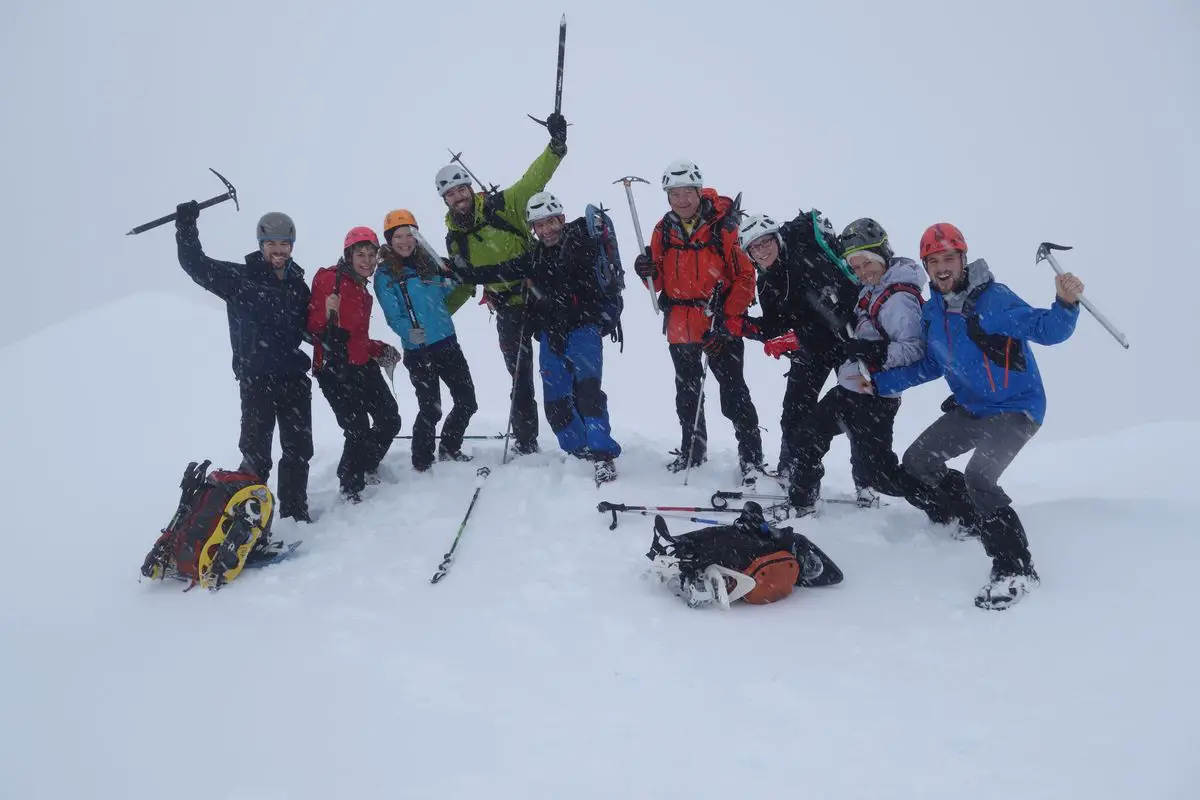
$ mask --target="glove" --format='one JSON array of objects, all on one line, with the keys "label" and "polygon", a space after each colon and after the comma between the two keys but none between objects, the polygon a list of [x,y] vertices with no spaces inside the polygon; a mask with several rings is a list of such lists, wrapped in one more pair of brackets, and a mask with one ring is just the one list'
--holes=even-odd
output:
[{"label": "glove", "polygon": [[176,220],[177,226],[182,226],[195,224],[200,212],[199,205],[197,201],[192,200],[178,205],[176,209]]},{"label": "glove", "polygon": [[732,335],[739,338],[752,338],[756,334],[760,334],[760,331],[754,323],[745,317],[740,316],[729,318],[725,321],[725,326]]},{"label": "glove", "polygon": [[768,340],[764,343],[764,353],[777,359],[789,353],[800,350],[800,344],[796,332],[793,330],[784,335],[778,336]]},{"label": "glove", "polygon": [[401,354],[392,346],[388,344],[383,344],[382,351],[376,358],[377,363],[386,370],[392,369],[398,364],[401,359]]},{"label": "glove", "polygon": [[638,277],[645,281],[651,282],[658,278],[658,269],[652,259],[651,252],[648,247],[644,252],[640,254],[635,258],[634,265],[634,270]]},{"label": "glove", "polygon": [[410,327],[408,338],[411,343],[418,346],[422,346],[426,344],[427,336],[425,329],[417,327]]},{"label": "glove", "polygon": [[955,395],[952,394],[943,401],[940,406],[940,410],[944,413],[950,413],[959,407],[959,404]]},{"label": "glove", "polygon": [[703,335],[701,345],[705,352],[712,356],[719,354],[727,342],[731,341],[735,338],[725,325],[718,325]]},{"label": "glove", "polygon": [[471,279],[472,267],[459,255],[455,255],[451,258],[443,261],[446,266],[449,273],[460,283],[472,283]]},{"label": "glove", "polygon": [[546,120],[546,126],[549,132],[551,138],[550,147],[553,153],[561,157],[566,155],[567,122],[561,113],[551,113]]},{"label": "glove", "polygon": [[765,342],[766,338],[763,333],[761,327],[762,318],[743,317],[741,337],[761,342]]},{"label": "glove", "polygon": [[846,359],[850,361],[862,360],[871,371],[878,371],[882,369],[887,357],[888,343],[884,341],[853,339],[843,343],[843,353]]}]

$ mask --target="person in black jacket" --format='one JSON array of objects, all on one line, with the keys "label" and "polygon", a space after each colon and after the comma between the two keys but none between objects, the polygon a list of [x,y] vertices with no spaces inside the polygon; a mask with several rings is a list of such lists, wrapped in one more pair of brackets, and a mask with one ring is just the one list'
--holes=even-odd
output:
[{"label": "person in black jacket", "polygon": [[577,457],[594,461],[597,483],[616,479],[614,461],[621,453],[620,445],[612,438],[605,393],[601,389],[603,354],[601,296],[594,265],[599,253],[597,242],[589,235],[584,217],[567,223],[561,203],[549,192],[538,192],[527,201],[526,218],[539,242],[525,255],[492,267],[471,269],[455,263],[450,269],[463,283],[491,283],[526,279],[528,286],[527,308],[529,328],[537,332],[546,415],[562,449]]},{"label": "person in black jacket", "polygon": [[199,204],[193,201],[177,206],[176,234],[179,264],[196,283],[226,301],[234,375],[240,385],[241,423],[239,446],[243,460],[240,468],[267,481],[272,467],[271,448],[275,425],[278,420],[282,453],[277,491],[281,516],[311,523],[307,499],[309,464],[313,454],[311,403],[310,357],[299,348],[304,338],[310,292],[302,270],[291,258],[296,229],[290,217],[277,211],[265,214],[257,224],[258,250],[245,256],[244,265],[212,259],[204,254],[198,235]]},{"label": "person in black jacket", "polygon": [[759,270],[757,289],[763,316],[748,320],[746,335],[764,342],[764,352],[776,358],[784,355],[791,360],[781,415],[782,442],[779,463],[779,476],[785,479],[791,470],[794,439],[802,420],[815,409],[821,388],[843,359],[844,326],[852,320],[859,287],[841,259],[837,236],[828,222],[815,209],[781,225],[767,215],[747,215],[739,228],[740,243]]}]

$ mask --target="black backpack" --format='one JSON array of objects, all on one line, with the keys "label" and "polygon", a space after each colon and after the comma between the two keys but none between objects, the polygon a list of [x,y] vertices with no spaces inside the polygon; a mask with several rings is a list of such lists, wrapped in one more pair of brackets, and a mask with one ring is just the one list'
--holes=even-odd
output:
[{"label": "black backpack", "polygon": [[595,277],[601,293],[601,336],[610,336],[612,341],[620,343],[623,353],[623,332],[620,321],[624,306],[622,293],[625,287],[625,275],[611,218],[604,208],[589,204],[585,210],[586,233],[598,244],[598,254],[594,264]]}]

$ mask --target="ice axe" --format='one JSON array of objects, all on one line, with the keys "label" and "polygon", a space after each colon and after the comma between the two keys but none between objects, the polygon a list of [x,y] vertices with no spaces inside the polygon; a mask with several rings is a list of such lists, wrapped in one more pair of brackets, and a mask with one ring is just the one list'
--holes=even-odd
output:
[{"label": "ice axe", "polygon": [[[565,55],[565,46],[567,27],[565,12],[560,21],[558,45],[557,68],[554,113],[561,115],[562,95]],[[544,127],[548,127],[547,121],[538,119],[531,115],[527,115],[531,119]]]},{"label": "ice axe", "polygon": [[469,168],[461,158],[462,152],[455,153],[452,149],[447,148],[452,157],[451,162],[459,164],[472,180],[479,184],[481,190],[486,194],[497,194],[499,191],[499,185],[492,183],[490,188],[481,181]]},{"label": "ice axe", "polygon": [[[637,182],[649,185],[649,181],[641,177],[629,175],[615,181],[614,184],[619,183],[624,185],[639,247],[639,255],[645,253],[646,248],[634,198],[632,192],[632,183]],[[652,307],[656,315],[662,313],[654,290],[652,281],[645,282],[652,301]]]},{"label": "ice axe", "polygon": [[[1087,298],[1080,294],[1078,298],[1079,302],[1125,349],[1129,349],[1130,345],[1125,335],[1094,306]],[[1060,276],[1065,275],[1064,271],[1058,263],[1052,251],[1056,250],[1063,251],[1072,250],[1073,246],[1064,246],[1048,242],[1043,242],[1039,245],[1035,262],[1048,261],[1056,274]]]},{"label": "ice axe", "polygon": [[[227,189],[225,193],[198,203],[198,208],[202,210],[229,200],[234,200],[235,208],[240,211],[236,189],[227,179],[214,169],[208,169],[221,180]],[[129,231],[126,235],[136,235],[155,228],[177,219],[177,213],[172,213],[136,227]]]}]

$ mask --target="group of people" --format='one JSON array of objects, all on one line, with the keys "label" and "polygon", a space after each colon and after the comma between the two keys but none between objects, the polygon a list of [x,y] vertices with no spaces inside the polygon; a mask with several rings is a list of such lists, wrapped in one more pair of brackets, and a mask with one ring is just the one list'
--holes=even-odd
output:
[{"label": "group of people", "polygon": [[[993,277],[983,259],[967,262],[967,240],[953,224],[933,224],[920,239],[920,264],[894,253],[885,229],[871,218],[858,219],[838,234],[816,209],[781,224],[765,214],[747,215],[706,183],[697,164],[682,159],[668,166],[661,181],[670,210],[656,224],[648,246],[634,260],[634,272],[657,296],[674,370],[680,445],[667,469],[680,472],[705,462],[708,448],[702,386],[709,370],[719,385],[721,410],[734,426],[741,472],[748,486],[765,474],[783,479],[796,514],[810,513],[818,503],[823,459],[836,433],[848,433],[855,486],[864,502],[880,493],[904,498],[939,523],[956,522],[964,535],[977,535],[993,560],[992,577],[975,599],[981,607],[1003,609],[1038,582],[1024,529],[997,479],[1044,421],[1045,395],[1030,343],[1057,344],[1072,335],[1082,283],[1070,273],[1056,278],[1056,299],[1049,309],[1033,309]],[[602,383],[603,341],[618,323],[605,308],[595,275],[596,245],[582,218],[568,221],[564,207],[546,187],[566,153],[566,120],[554,113],[546,120],[551,142],[515,184],[501,191],[477,192],[460,162],[439,169],[434,183],[447,208],[446,259],[432,252],[411,212],[398,208],[385,216],[382,245],[371,227],[350,229],[337,264],[317,271],[310,289],[292,255],[297,230],[288,215],[271,211],[257,222],[258,249],[240,264],[209,259],[200,246],[195,201],[177,207],[178,260],[192,279],[227,302],[234,372],[240,387],[242,468],[266,480],[272,467],[271,446],[276,421],[280,430],[279,500],[281,517],[311,522],[306,494],[312,445],[310,368],[346,435],[337,474],[343,498],[357,503],[367,483],[378,482],[380,465],[402,424],[383,373],[404,363],[420,408],[412,430],[412,466],[425,472],[437,461],[468,461],[461,442],[478,404],[470,372],[451,317],[483,285],[483,303],[495,314],[500,350],[512,382],[509,419],[514,454],[536,453],[539,425],[533,378],[532,341],[537,340],[546,417],[563,450],[594,463],[597,483],[613,480],[621,447],[613,437]],[[776,473],[765,462],[757,412],[743,373],[746,339],[761,342],[766,355],[790,360],[781,417],[782,443]],[[944,376],[952,391],[943,413],[899,458],[893,453],[893,425],[903,389]],[[369,337],[373,290],[402,349]],[[443,382],[453,405],[438,436]],[[946,461],[975,450],[963,473],[946,467]],[[823,398],[819,392],[832,373],[838,382]],[[312,362],[300,346],[312,344]]]}]

